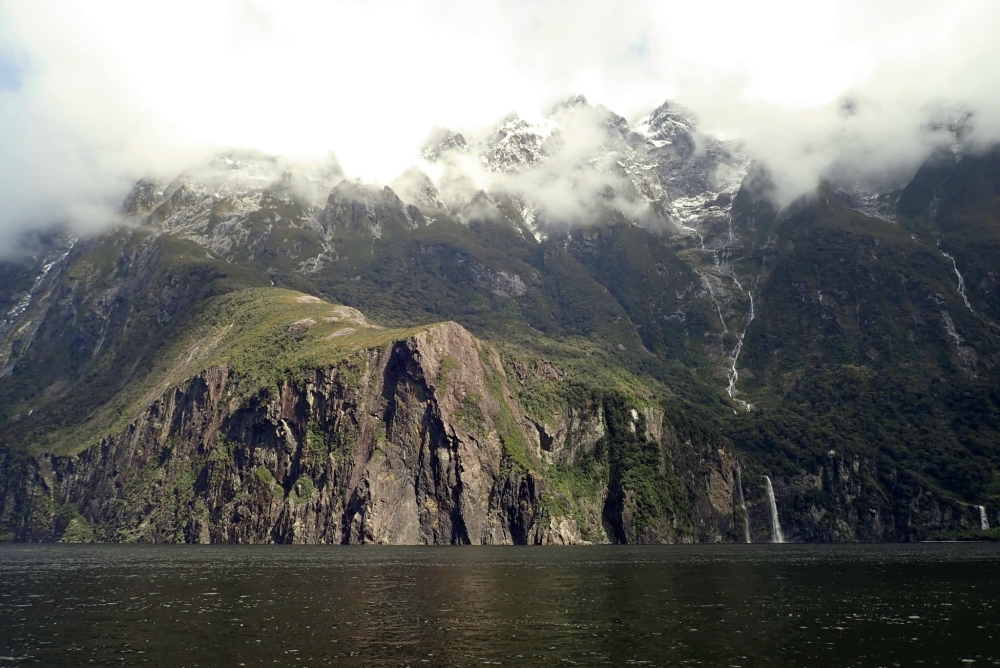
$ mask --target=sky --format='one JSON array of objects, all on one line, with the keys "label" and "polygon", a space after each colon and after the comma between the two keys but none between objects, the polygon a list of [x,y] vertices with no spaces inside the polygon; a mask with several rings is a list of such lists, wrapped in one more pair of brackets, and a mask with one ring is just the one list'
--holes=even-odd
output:
[{"label": "sky", "polygon": [[[973,141],[984,145],[1000,137],[1000,2],[985,0],[625,0],[614,2],[587,0],[172,0],[168,2],[121,0],[0,0],[0,252],[24,231],[60,222],[82,231],[107,226],[124,193],[139,175],[173,176],[200,156],[230,146],[290,156],[322,156],[334,151],[349,174],[385,184],[403,172],[432,128],[442,126],[471,133],[491,126],[513,110],[529,118],[570,94],[583,94],[634,121],[669,97],[695,111],[703,130],[744,141],[750,153],[772,167],[787,197],[809,190],[833,168],[862,177],[914,169],[944,138],[925,131],[929,121],[972,110]],[[848,98],[854,113],[843,113]]]}]

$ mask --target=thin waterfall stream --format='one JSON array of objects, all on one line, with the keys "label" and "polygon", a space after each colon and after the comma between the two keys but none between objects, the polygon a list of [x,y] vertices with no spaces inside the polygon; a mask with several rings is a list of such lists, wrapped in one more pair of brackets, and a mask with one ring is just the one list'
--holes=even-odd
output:
[{"label": "thin waterfall stream", "polygon": [[951,262],[953,269],[958,281],[958,292],[962,299],[965,305],[969,310],[974,312],[966,293],[963,275],[959,271],[955,259],[948,253],[940,249],[942,255]]},{"label": "thin waterfall stream", "polygon": [[768,476],[764,476],[766,483],[766,488],[770,509],[770,517],[772,533],[772,542],[781,544],[785,542],[781,528],[777,509],[775,497],[771,480]]},{"label": "thin waterfall stream", "polygon": [[753,405],[736,397],[739,375],[737,366],[746,333],[756,316],[753,290],[756,286],[756,280],[750,290],[744,289],[734,270],[731,277],[738,289],[750,298],[750,311],[745,325],[741,331],[737,333],[737,344],[730,356],[730,367],[727,372],[729,382],[726,390],[729,397],[740,404],[748,412],[753,409]]}]

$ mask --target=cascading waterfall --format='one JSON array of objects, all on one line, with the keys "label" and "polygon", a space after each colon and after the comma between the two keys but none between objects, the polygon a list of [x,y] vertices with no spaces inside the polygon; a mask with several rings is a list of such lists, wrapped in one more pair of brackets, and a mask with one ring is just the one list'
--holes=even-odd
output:
[{"label": "cascading waterfall", "polygon": [[747,544],[751,544],[752,542],[749,526],[749,521],[747,508],[742,483],[741,468],[738,462],[735,471],[736,480],[738,487],[740,508],[743,515],[743,519],[744,539]]},{"label": "cascading waterfall", "polygon": [[749,412],[753,408],[752,404],[736,398],[735,395],[737,390],[736,386],[739,378],[737,367],[738,360],[742,349],[746,332],[755,318],[755,304],[752,289],[749,291],[745,290],[733,270],[732,277],[735,285],[745,294],[749,297],[750,303],[750,310],[748,319],[746,325],[741,332],[738,333],[737,344],[730,356],[730,367],[727,373],[729,382],[726,390],[729,397],[739,403]]},{"label": "cascading waterfall", "polygon": [[764,476],[766,483],[766,490],[769,502],[770,510],[770,517],[772,532],[772,542],[781,544],[785,542],[781,528],[775,498],[771,481],[768,476]]},{"label": "cascading waterfall", "polygon": [[977,506],[978,511],[979,509],[981,530],[986,531],[990,528],[985,508],[982,504]]},{"label": "cascading waterfall", "polygon": [[945,251],[941,250],[941,254],[946,258],[952,262],[953,269],[958,281],[958,292],[967,308],[971,311],[973,311],[965,290],[964,279],[957,267],[955,259]]},{"label": "cascading waterfall", "polygon": [[[745,326],[737,333],[737,342],[735,347],[729,355],[729,367],[727,371],[728,383],[726,389],[727,395],[734,401],[739,404],[748,412],[752,411],[753,405],[748,402],[736,397],[739,375],[737,366],[744,342],[746,332],[755,318],[755,305],[753,292],[759,280],[759,274],[750,290],[744,289],[734,269],[730,264],[732,255],[731,248],[735,238],[734,222],[731,209],[728,215],[728,240],[723,244],[721,258],[717,251],[715,255],[715,264],[729,267],[732,280],[736,287],[750,299],[750,310]],[[728,334],[728,330],[722,317],[721,309],[715,299],[714,293],[709,289],[712,297],[716,304],[720,319],[723,324],[723,328]],[[703,281],[708,280],[702,275]]]}]

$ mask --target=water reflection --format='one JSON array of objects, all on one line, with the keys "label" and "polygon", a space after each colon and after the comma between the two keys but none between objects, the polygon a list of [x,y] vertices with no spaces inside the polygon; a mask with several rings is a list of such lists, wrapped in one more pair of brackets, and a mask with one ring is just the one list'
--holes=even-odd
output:
[{"label": "water reflection", "polygon": [[696,546],[551,548],[463,548],[6,546],[0,548],[0,665],[324,666],[508,665],[797,666],[957,665],[972,659],[976,665],[1000,665],[1000,581],[991,576],[1000,564],[1000,548],[977,545],[868,546]]}]

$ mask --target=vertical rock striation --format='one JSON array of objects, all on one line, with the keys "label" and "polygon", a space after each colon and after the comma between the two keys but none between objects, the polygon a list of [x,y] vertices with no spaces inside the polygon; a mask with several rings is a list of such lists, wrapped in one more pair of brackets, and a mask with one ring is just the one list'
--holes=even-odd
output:
[{"label": "vertical rock striation", "polygon": [[424,544],[573,543],[582,540],[573,518],[553,518],[541,501],[547,492],[544,481],[514,461],[510,453],[530,426],[509,394],[499,357],[460,326],[448,322],[386,348],[363,351],[352,363],[314,372],[250,399],[239,399],[239,378],[223,367],[209,370],[156,400],[136,422],[76,455],[28,457],[6,453],[1,519],[23,540],[57,540],[71,522],[86,522],[100,541],[264,543],[389,543]]}]

